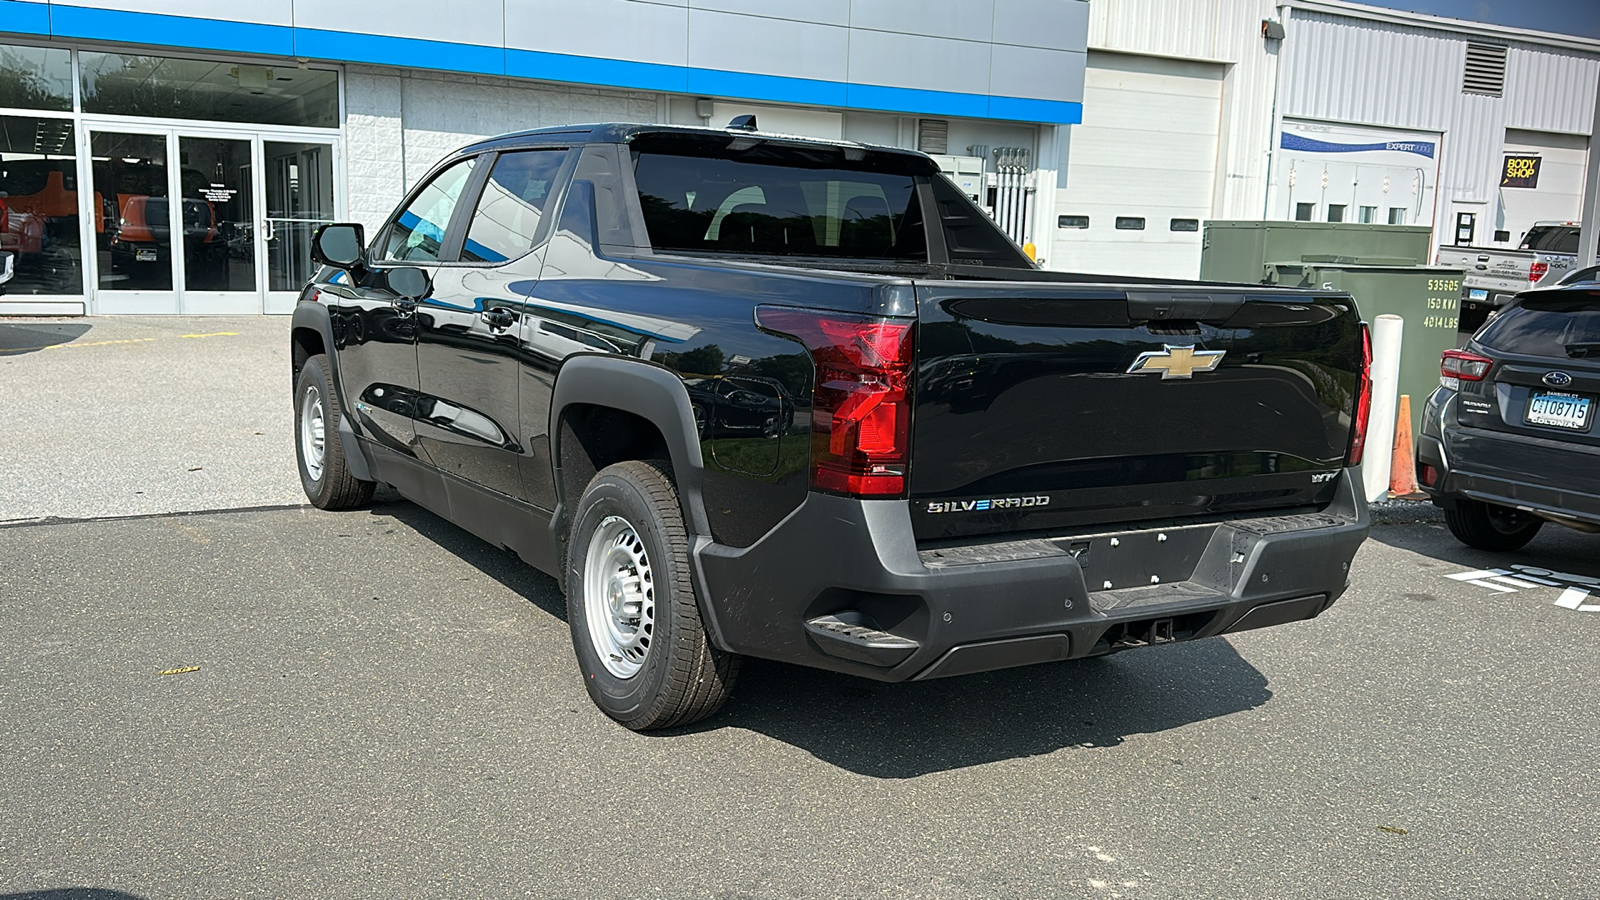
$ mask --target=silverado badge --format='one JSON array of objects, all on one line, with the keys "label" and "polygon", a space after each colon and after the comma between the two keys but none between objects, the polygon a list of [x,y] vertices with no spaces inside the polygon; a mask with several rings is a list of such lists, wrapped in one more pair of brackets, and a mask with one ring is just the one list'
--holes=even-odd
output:
[{"label": "silverado badge", "polygon": [[1226,351],[1196,350],[1194,345],[1184,346],[1164,345],[1164,351],[1152,351],[1141,353],[1128,369],[1128,373],[1157,370],[1161,371],[1163,380],[1192,378],[1194,372],[1210,372],[1218,367]]}]

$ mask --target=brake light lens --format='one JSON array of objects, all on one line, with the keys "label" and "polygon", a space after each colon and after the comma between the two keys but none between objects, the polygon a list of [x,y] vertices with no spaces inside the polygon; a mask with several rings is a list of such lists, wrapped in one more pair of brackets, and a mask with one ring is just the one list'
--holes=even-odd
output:
[{"label": "brake light lens", "polygon": [[812,416],[811,484],[816,490],[863,497],[895,497],[905,495],[910,436],[910,395],[913,321],[775,306],[759,306],[755,314],[758,327],[799,340],[805,345],[813,362],[815,377]]},{"label": "brake light lens", "polygon": [[1485,378],[1493,363],[1490,359],[1465,351],[1452,349],[1444,351],[1442,356],[1440,382],[1442,386],[1454,390],[1459,390],[1462,381],[1480,382]]},{"label": "brake light lens", "polygon": [[1547,274],[1549,267],[1549,262],[1533,262],[1530,267],[1528,279],[1530,283],[1537,283]]},{"label": "brake light lens", "polygon": [[1362,348],[1362,361],[1358,379],[1355,418],[1353,425],[1350,449],[1347,458],[1347,466],[1356,466],[1362,461],[1367,434],[1372,395],[1371,371],[1372,363],[1372,344],[1370,331],[1364,323],[1361,328]]}]

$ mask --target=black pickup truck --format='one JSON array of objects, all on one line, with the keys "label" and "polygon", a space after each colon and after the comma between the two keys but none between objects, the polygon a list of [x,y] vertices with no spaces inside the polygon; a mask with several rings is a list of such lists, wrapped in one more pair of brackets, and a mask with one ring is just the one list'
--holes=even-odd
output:
[{"label": "black pickup truck", "polygon": [[565,590],[575,650],[589,694],[606,713],[635,730],[681,725],[711,714],[727,697],[744,654],[901,682],[1090,656],[1314,618],[1338,598],[1369,525],[1358,479],[1368,392],[1368,340],[1351,297],[1338,293],[1185,282],[1135,282],[1041,271],[921,153],[767,134],[748,126],[724,130],[615,124],[539,130],[490,139],[453,153],[425,177],[368,245],[359,225],[326,225],[313,242],[322,269],[304,291],[293,318],[292,353],[300,476],[314,505],[334,510],[368,502],[377,481],[556,577]]}]

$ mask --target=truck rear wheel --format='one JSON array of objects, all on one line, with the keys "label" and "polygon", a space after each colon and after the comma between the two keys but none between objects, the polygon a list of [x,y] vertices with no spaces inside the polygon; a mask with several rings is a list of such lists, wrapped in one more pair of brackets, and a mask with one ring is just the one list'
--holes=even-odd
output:
[{"label": "truck rear wheel", "polygon": [[636,732],[685,725],[714,714],[729,697],[738,669],[738,657],[712,646],[701,620],[690,576],[687,537],[675,487],[661,462],[627,461],[602,469],[587,486],[578,505],[569,542],[566,572],[567,616],[575,650],[587,691],[601,711]]},{"label": "truck rear wheel", "polygon": [[1477,549],[1495,552],[1518,550],[1531,541],[1543,525],[1543,520],[1522,511],[1471,500],[1456,501],[1453,507],[1446,510],[1446,522],[1452,533],[1462,542]]}]

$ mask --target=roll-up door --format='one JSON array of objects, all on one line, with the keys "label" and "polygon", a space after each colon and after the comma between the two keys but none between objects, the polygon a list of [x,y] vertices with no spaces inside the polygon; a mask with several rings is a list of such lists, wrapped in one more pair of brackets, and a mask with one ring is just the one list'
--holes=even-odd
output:
[{"label": "roll-up door", "polygon": [[1071,126],[1066,185],[1057,192],[1057,220],[1049,266],[1054,269],[1135,276],[1197,278],[1200,267],[1200,224],[1212,214],[1224,69],[1222,65],[1090,50],[1085,75],[1083,124]]}]

